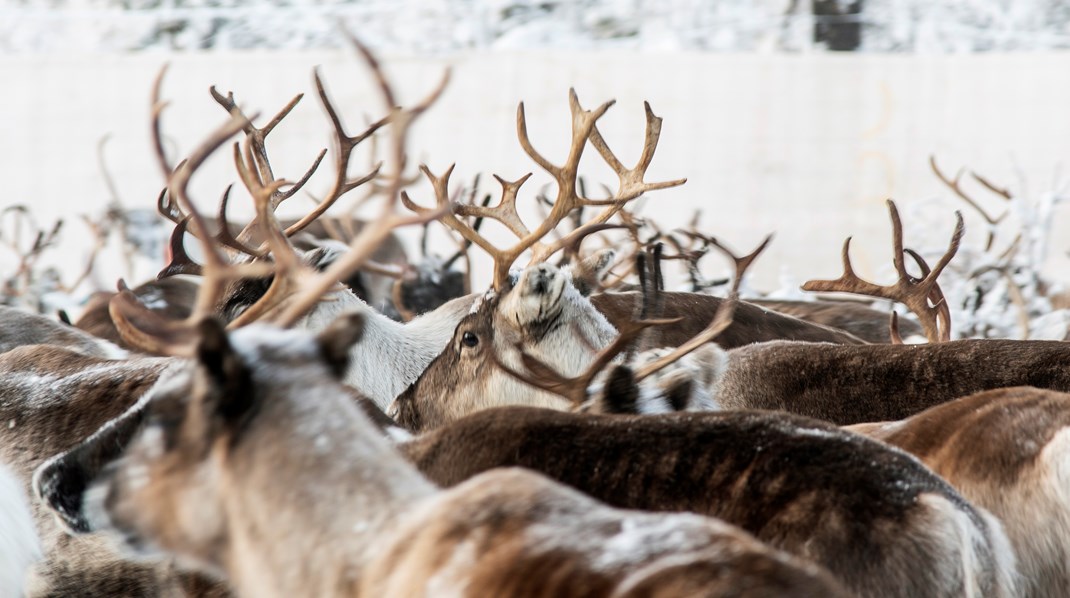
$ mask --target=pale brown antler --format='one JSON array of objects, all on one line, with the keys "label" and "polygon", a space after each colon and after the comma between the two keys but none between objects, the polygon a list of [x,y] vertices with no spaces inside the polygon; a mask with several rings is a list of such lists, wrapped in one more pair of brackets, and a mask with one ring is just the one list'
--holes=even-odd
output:
[{"label": "pale brown antler", "polygon": [[[851,237],[845,240],[842,251],[844,274],[836,280],[811,280],[802,285],[803,290],[821,292],[845,292],[883,298],[901,302],[915,314],[922,325],[930,342],[940,342],[950,340],[950,312],[937,283],[937,278],[957,252],[964,232],[964,225],[961,212],[955,211],[957,222],[947,251],[940,259],[934,268],[919,280],[910,276],[905,269],[902,226],[898,211],[893,201],[887,200],[893,231],[893,264],[899,279],[892,285],[882,286],[863,280],[854,273],[849,255]],[[931,303],[933,297],[937,297],[936,304]]]},{"label": "pale brown antler", "polygon": [[[350,35],[349,39],[371,69],[390,114],[380,122],[389,123],[394,152],[393,159],[396,169],[389,181],[382,210],[375,226],[366,226],[350,243],[349,250],[322,273],[314,273],[297,258],[285,235],[275,226],[266,226],[265,237],[276,262],[276,274],[265,296],[231,323],[231,328],[270,313],[270,321],[282,326],[291,325],[337,285],[337,281],[350,275],[364,264],[373,250],[381,244],[396,227],[422,223],[440,216],[440,212],[428,211],[413,215],[400,215],[395,210],[403,180],[405,157],[405,142],[408,131],[415,119],[429,108],[440,95],[449,79],[448,69],[439,84],[423,101],[408,110],[397,107],[392,89],[375,58],[366,47]],[[271,186],[265,186],[252,171],[253,159],[247,142],[244,154],[236,151],[235,159],[243,181],[253,194],[262,225],[276,222],[270,208]],[[360,141],[353,141],[346,153]],[[348,182],[341,186],[352,188]]]},{"label": "pale brown antler", "polygon": [[[216,303],[222,296],[228,283],[238,278],[267,276],[272,269],[267,263],[231,264],[227,258],[204,232],[206,228],[204,219],[187,195],[187,187],[191,176],[209,155],[246,125],[244,117],[232,116],[230,120],[216,130],[182,163],[168,175],[168,191],[184,214],[188,215],[181,227],[191,224],[201,233],[196,235],[201,241],[204,254],[203,278],[196,302],[189,317],[181,321],[168,321],[145,307],[127,287],[123,281],[119,281],[119,293],[109,302],[109,311],[119,333],[131,346],[150,353],[168,355],[191,356],[195,348],[196,327],[202,319],[215,313]],[[153,130],[158,132],[161,110],[153,109]],[[160,154],[161,164],[167,164]],[[162,106],[157,100],[154,106]]]},{"label": "pale brown antler", "polygon": [[[984,210],[977,201],[964,192],[960,184],[963,169],[959,170],[953,179],[949,179],[939,168],[936,162],[935,156],[930,156],[930,166],[936,176],[960,198],[973,208],[989,224],[985,249],[987,251],[991,249],[994,241],[994,233],[993,228],[1005,219],[1010,211],[1004,211],[999,217],[994,217]],[[986,179],[971,171],[971,176],[979,183],[991,191],[1007,200],[1013,198],[1007,189],[997,187]]]},{"label": "pale brown antler", "polygon": [[494,363],[505,372],[521,381],[546,391],[562,396],[578,406],[587,400],[589,387],[598,374],[622,352],[630,346],[643,331],[653,326],[665,325],[678,322],[681,318],[669,319],[629,321],[623,324],[615,340],[596,354],[592,362],[585,371],[575,377],[568,377],[560,374],[552,367],[524,351],[522,346],[517,345],[526,371],[518,371],[501,362],[495,353],[491,351],[491,357]]},{"label": "pale brown antler", "polygon": [[[494,176],[503,187],[499,204],[490,207],[454,203],[449,200],[448,185],[453,165],[441,176],[433,175],[425,165],[421,167],[433,188],[438,208],[451,210],[441,221],[492,256],[495,263],[493,285],[494,289],[503,289],[508,283],[510,266],[526,251],[532,250],[532,262],[543,262],[560,249],[574,245],[583,237],[593,232],[593,228],[606,222],[629,202],[645,192],[680,185],[687,179],[646,184],[643,179],[654,153],[661,130],[661,119],[652,113],[649,104],[645,104],[647,125],[643,152],[636,166],[630,169],[624,167],[608,147],[597,130],[596,122],[614,102],[607,102],[592,111],[583,109],[574,90],[570,90],[569,101],[572,120],[572,139],[567,159],[559,166],[551,163],[534,148],[529,139],[523,102],[517,108],[517,133],[521,146],[531,159],[553,177],[558,189],[548,216],[533,232],[522,222],[516,208],[517,194],[530,173],[513,182]],[[608,199],[598,200],[583,197],[577,186],[579,162],[589,141],[619,177],[618,192]],[[509,248],[498,248],[476,233],[459,218],[468,216],[489,218],[499,221],[520,240]],[[585,206],[600,206],[604,209],[592,219],[551,243],[541,242],[568,214]],[[409,209],[418,213],[428,210],[417,205],[403,194],[402,201]]]}]

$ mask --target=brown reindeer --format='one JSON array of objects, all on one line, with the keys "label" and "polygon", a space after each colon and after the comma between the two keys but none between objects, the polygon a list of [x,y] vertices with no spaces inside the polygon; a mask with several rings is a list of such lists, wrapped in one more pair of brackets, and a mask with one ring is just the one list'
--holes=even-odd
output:
[{"label": "brown reindeer", "polygon": [[146,400],[146,426],[137,433],[120,460],[109,466],[86,494],[87,509],[96,522],[114,530],[128,547],[142,553],[164,551],[213,574],[225,576],[241,596],[459,595],[562,596],[721,594],[748,596],[843,596],[833,580],[817,567],[775,551],[723,522],[684,514],[649,514],[615,510],[537,475],[513,469],[486,473],[450,490],[439,491],[401,458],[340,387],[338,373],[359,333],[359,315],[351,315],[318,335],[252,326],[227,334],[211,319],[201,325],[195,360]]},{"label": "brown reindeer", "polygon": [[1016,552],[1023,596],[1051,598],[1065,595],[1070,585],[1070,470],[1067,465],[1070,452],[1070,394],[1027,387],[1014,387],[981,392],[938,405],[901,421],[855,425],[849,428],[912,453],[954,486],[971,502],[990,511],[1000,519]]},{"label": "brown reindeer", "polygon": [[128,356],[128,352],[112,343],[63,323],[39,314],[0,305],[0,354],[21,346],[42,344],[59,346],[86,356],[108,359],[121,359]]},{"label": "brown reindeer", "polygon": [[[138,300],[151,310],[160,313],[162,317],[171,320],[179,320],[189,317],[195,303],[198,287],[197,283],[186,278],[170,277],[144,283],[130,290]],[[123,340],[109,313],[109,305],[116,292],[99,292],[93,294],[74,326],[99,338],[104,339],[128,350],[135,349]]]}]

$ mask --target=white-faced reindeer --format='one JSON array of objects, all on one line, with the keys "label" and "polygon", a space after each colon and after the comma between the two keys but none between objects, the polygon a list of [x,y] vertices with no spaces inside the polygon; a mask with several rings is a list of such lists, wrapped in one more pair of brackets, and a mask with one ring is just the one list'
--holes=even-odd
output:
[{"label": "white-faced reindeer", "polygon": [[765,596],[845,596],[825,571],[767,547],[738,529],[718,521],[685,514],[649,514],[615,510],[535,474],[518,469],[489,472],[449,490],[438,490],[398,454],[354,403],[338,377],[360,332],[360,314],[351,314],[317,335],[252,326],[228,334],[211,319],[200,326],[192,361],[147,397],[144,427],[87,492],[85,502],[93,520],[115,531],[128,547],[142,553],[168,552],[201,569],[225,577],[241,596],[543,596],[718,595]]},{"label": "white-faced reindeer", "polygon": [[[568,272],[543,264],[526,268],[515,287],[503,296],[488,294],[458,325],[451,341],[410,387],[400,394],[388,412],[402,424],[416,430],[429,429],[484,408],[509,404],[571,409],[576,403],[516,378],[494,363],[516,370],[523,368],[522,352],[564,378],[580,376],[596,361],[596,355],[619,337],[617,332],[632,328],[643,293],[603,293],[584,298],[570,282]],[[732,302],[734,310],[724,329],[706,339],[731,348],[777,338],[798,338],[848,344],[865,344],[852,335],[776,313],[742,302]],[[675,347],[685,345],[702,335],[709,319],[726,305],[722,298],[693,293],[658,293],[657,317],[667,320],[652,336],[651,347]],[[736,280],[740,280],[746,267],[737,268]]]},{"label": "white-faced reindeer", "polygon": [[1065,596],[1070,584],[1070,394],[1025,387],[1014,387],[985,391],[942,404],[900,421],[856,425],[849,428],[910,452],[950,483],[974,504],[991,512],[999,518],[1016,552],[1023,596],[1046,598]]}]

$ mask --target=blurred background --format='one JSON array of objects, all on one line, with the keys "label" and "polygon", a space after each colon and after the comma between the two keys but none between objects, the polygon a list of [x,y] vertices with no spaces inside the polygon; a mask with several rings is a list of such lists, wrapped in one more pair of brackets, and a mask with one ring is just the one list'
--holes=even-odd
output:
[{"label": "blurred background", "polygon": [[[453,181],[458,193],[482,173],[478,194],[497,193],[491,173],[511,180],[535,170],[520,199],[534,220],[535,193],[550,180],[520,149],[515,132],[516,104],[524,101],[533,144],[554,162],[563,160],[569,143],[568,88],[574,87],[586,108],[617,99],[599,126],[610,145],[628,165],[640,155],[644,124],[643,100],[666,122],[648,180],[687,177],[686,185],[643,197],[637,211],[667,230],[698,220],[701,230],[744,252],[773,231],[776,239],[753,269],[752,289],[790,297],[806,279],[838,277],[841,241],[853,234],[853,260],[860,275],[890,282],[891,236],[884,199],[894,198],[903,212],[906,244],[935,259],[946,249],[957,210],[963,210],[968,232],[955,266],[964,271],[1014,255],[1010,275],[1056,287],[1070,280],[1070,171],[1070,4],[1063,0],[671,0],[667,1],[363,0],[338,1],[184,0],[2,0],[0,7],[0,164],[3,174],[3,276],[25,269],[27,245],[62,218],[54,244],[35,258],[35,268],[54,267],[53,282],[37,281],[36,306],[74,308],[92,290],[113,288],[117,277],[145,281],[159,269],[170,224],[155,215],[155,200],[163,184],[149,138],[151,84],[162,64],[170,64],[162,94],[170,103],[162,123],[172,156],[183,156],[227,116],[207,92],[212,84],[266,120],[298,93],[307,94],[268,142],[276,175],[296,180],[330,140],[331,129],[311,83],[316,66],[351,131],[386,111],[371,79],[340,30],[345,27],[378,52],[403,104],[417,102],[450,66],[453,76],[444,96],[417,126],[409,145],[411,171],[422,161],[437,173],[456,163]],[[220,152],[194,180],[195,199],[208,213],[235,175],[228,152]],[[617,182],[593,152],[584,159],[584,178],[594,189]],[[77,280],[96,242],[105,246],[87,277]],[[279,211],[302,214],[313,202],[296,196]],[[329,167],[308,184],[312,196],[330,185]],[[410,194],[427,205],[432,201],[429,184],[414,183]],[[432,234],[431,251],[450,252],[454,246],[443,234]],[[713,255],[702,263],[712,279],[728,268]],[[475,255],[476,286],[486,285],[487,260]],[[233,216],[249,217],[249,201],[235,194]],[[376,158],[363,147],[353,165],[363,169]],[[949,181],[962,172],[955,190],[933,172],[932,157]],[[404,238],[414,251],[419,232],[407,231]]]}]

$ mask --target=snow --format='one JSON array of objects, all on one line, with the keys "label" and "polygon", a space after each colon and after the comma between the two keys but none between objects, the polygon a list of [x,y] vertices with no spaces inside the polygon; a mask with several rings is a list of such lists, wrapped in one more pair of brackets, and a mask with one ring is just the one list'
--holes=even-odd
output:
[{"label": "snow", "polygon": [[0,52],[137,51],[339,48],[345,44],[337,29],[338,21],[360,25],[361,35],[376,49],[409,54],[436,54],[477,49],[511,50],[549,48],[582,49],[638,49],[646,51],[789,52],[822,51],[825,42],[814,42],[813,30],[820,21],[858,23],[862,29],[860,50],[874,52],[940,52],[944,53],[1064,49],[1070,46],[1070,7],[1055,0],[943,0],[865,0],[861,13],[826,17],[811,15],[808,2],[734,0],[657,2],[637,0],[324,0],[314,1],[224,0],[25,0],[0,11]]}]

